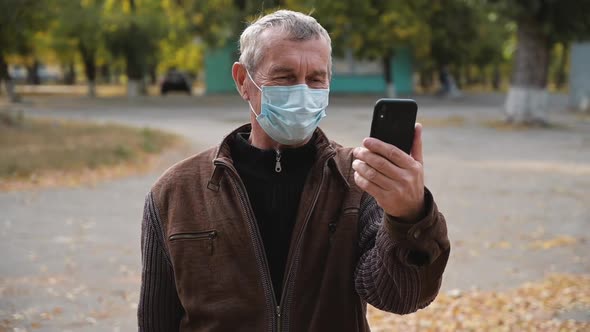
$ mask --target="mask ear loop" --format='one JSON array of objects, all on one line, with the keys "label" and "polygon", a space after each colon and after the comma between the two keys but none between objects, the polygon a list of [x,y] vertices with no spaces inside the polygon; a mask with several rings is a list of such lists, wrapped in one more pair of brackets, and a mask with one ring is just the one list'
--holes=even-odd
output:
[{"label": "mask ear loop", "polygon": [[[247,74],[249,78],[252,82],[257,88],[259,90],[262,92],[262,90],[255,82],[247,69],[246,70]],[[248,100],[248,102],[250,109],[257,119],[259,115],[258,113],[257,115],[253,108],[250,102],[250,100]]]},{"label": "mask ear loop", "polygon": [[251,101],[248,101],[249,107],[251,111],[255,116],[257,119],[259,116],[259,114],[256,114],[256,113],[253,108],[250,102]]},{"label": "mask ear loop", "polygon": [[255,82],[250,74],[248,70],[246,70],[248,76],[254,85],[262,92],[262,90]]}]

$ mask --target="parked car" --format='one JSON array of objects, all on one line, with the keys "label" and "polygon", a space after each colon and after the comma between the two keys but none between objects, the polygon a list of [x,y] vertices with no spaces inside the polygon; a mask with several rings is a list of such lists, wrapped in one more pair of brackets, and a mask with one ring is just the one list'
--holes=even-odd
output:
[{"label": "parked car", "polygon": [[[47,66],[41,63],[37,67],[37,75],[39,79],[39,83],[43,84],[50,83],[57,83],[61,80],[62,72],[58,66],[52,65]],[[21,65],[16,65],[10,66],[8,70],[12,80],[16,83],[27,84],[29,77],[28,70],[25,66]]]},{"label": "parked car", "polygon": [[161,94],[166,95],[170,91],[184,91],[190,95],[192,92],[192,80],[189,75],[183,72],[173,69],[168,71],[161,84]]},{"label": "parked car", "polygon": [[15,66],[9,66],[9,70],[8,70],[12,80],[17,83],[22,83],[26,82],[27,76],[27,69],[23,66],[17,65]]}]

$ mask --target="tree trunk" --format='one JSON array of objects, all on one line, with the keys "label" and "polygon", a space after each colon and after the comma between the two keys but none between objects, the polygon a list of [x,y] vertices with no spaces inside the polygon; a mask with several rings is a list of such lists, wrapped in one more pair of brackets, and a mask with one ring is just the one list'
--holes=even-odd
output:
[{"label": "tree trunk", "polygon": [[493,71],[492,86],[495,91],[499,91],[500,90],[501,82],[500,70],[499,65],[498,63],[494,63],[493,67]]},{"label": "tree trunk", "polygon": [[[145,55],[139,53],[138,50],[129,47],[127,50],[127,59],[126,63],[127,67],[128,87],[127,92],[128,98],[136,98],[139,94],[144,95],[146,94],[145,84],[143,75],[144,73],[144,67],[140,61],[140,57],[145,57]],[[129,0],[130,7],[132,12],[136,12],[136,5],[135,0]],[[133,22],[131,26],[132,35],[136,35],[138,28]]]},{"label": "tree trunk", "polygon": [[432,87],[433,81],[432,83],[432,78],[433,72],[429,69],[422,69],[421,71],[420,69],[419,77],[420,85],[424,91],[428,91]]},{"label": "tree trunk", "polygon": [[487,89],[489,81],[488,78],[486,71],[486,67],[484,66],[478,66],[478,74],[477,83],[481,84],[483,87]]},{"label": "tree trunk", "polygon": [[[131,46],[127,48],[125,52],[126,67],[126,71],[128,82],[133,82],[137,83],[137,91],[128,91],[128,97],[132,98],[138,95],[136,93],[142,93],[142,88],[141,84],[144,77],[145,65],[145,54],[141,54],[139,50]],[[131,23],[129,36],[135,36],[139,34],[137,25],[135,23]],[[128,84],[128,87],[135,86],[135,84]],[[130,0],[131,2],[134,0]]]},{"label": "tree trunk", "polygon": [[128,88],[133,87],[134,91],[128,91],[128,95],[130,98],[135,97],[142,93],[143,87],[142,88],[143,72],[141,66],[137,61],[137,59],[132,52],[136,51],[130,51],[130,54],[128,54],[126,64],[126,70],[127,78],[129,83],[134,82],[133,84],[128,84]]},{"label": "tree trunk", "polygon": [[556,88],[559,89],[563,88],[564,85],[567,80],[567,74],[566,70],[567,60],[569,56],[569,50],[570,48],[568,44],[564,44],[563,47],[563,52],[562,52],[559,66],[556,79]]},{"label": "tree trunk", "polygon": [[111,81],[108,83],[113,84],[121,84],[121,79],[122,71],[120,68],[116,67],[115,67],[111,76]]},{"label": "tree trunk", "polygon": [[96,62],[95,60],[96,50],[88,47],[81,41],[79,44],[79,49],[81,54],[84,65],[85,73],[87,79],[88,89],[88,97],[95,97],[96,95],[95,89],[96,71]]},{"label": "tree trunk", "polygon": [[395,86],[394,86],[392,70],[391,69],[392,64],[391,63],[391,59],[392,55],[391,54],[387,54],[382,58],[384,72],[384,76],[386,84],[386,94],[388,98],[394,98],[396,95]]},{"label": "tree trunk", "polygon": [[518,30],[517,34],[518,40],[512,82],[506,101],[505,108],[508,122],[523,124],[545,123],[548,93],[546,89],[549,63],[550,46],[547,37],[543,34],[542,29],[536,22],[530,21],[520,21],[518,24]]},{"label": "tree trunk", "polygon": [[3,55],[0,54],[0,82],[3,80],[8,97],[11,102],[18,102],[20,99],[18,95],[16,94],[14,84],[8,70],[8,65],[4,59]]},{"label": "tree trunk", "polygon": [[66,71],[64,78],[64,84],[69,85],[74,85],[76,82],[76,75],[75,71],[74,64],[73,62],[70,62],[67,64]]},{"label": "tree trunk", "polygon": [[100,82],[108,84],[112,84],[113,83],[112,79],[111,72],[109,65],[105,63],[99,67],[100,77]]},{"label": "tree trunk", "polygon": [[138,80],[129,79],[127,83],[127,95],[129,99],[133,99],[139,96],[140,92],[140,86],[141,82]]},{"label": "tree trunk", "polygon": [[470,65],[466,65],[462,67],[463,86],[466,88],[467,87],[473,86],[476,82],[476,81],[473,77],[471,67],[470,69]]},{"label": "tree trunk", "polygon": [[149,66],[149,76],[150,80],[149,84],[152,85],[156,85],[157,83],[157,65],[153,64]]},{"label": "tree trunk", "polygon": [[95,81],[92,81],[88,80],[87,83],[87,95],[90,97],[95,97],[96,95],[96,85]]},{"label": "tree trunk", "polygon": [[148,95],[148,82],[145,77],[139,81],[140,85],[139,87],[139,91],[142,96],[144,96]]},{"label": "tree trunk", "polygon": [[38,70],[39,68],[39,63],[37,59],[34,59],[34,60],[31,66],[27,66],[27,81],[29,84],[38,85],[41,83]]},{"label": "tree trunk", "polygon": [[453,66],[450,72],[451,74],[452,80],[454,85],[458,88],[462,88],[464,84],[463,83],[462,71],[463,66]]}]

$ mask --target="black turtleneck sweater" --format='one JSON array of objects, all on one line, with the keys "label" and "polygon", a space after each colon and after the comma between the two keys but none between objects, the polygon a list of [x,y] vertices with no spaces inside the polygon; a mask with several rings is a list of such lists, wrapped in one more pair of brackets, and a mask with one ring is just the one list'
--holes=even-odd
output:
[{"label": "black turtleneck sweater", "polygon": [[231,153],[234,164],[245,186],[262,238],[277,302],[280,302],[282,286],[293,227],[296,219],[300,198],[306,178],[314,161],[316,149],[311,140],[306,145],[296,148],[287,148],[280,151],[280,172],[276,172],[277,160],[277,150],[261,150],[248,143],[249,133],[239,133],[231,145]]}]

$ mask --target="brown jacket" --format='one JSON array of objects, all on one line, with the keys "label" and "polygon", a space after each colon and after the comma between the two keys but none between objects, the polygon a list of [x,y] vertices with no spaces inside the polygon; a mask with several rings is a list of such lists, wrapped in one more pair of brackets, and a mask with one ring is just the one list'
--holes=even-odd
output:
[{"label": "brown jacket", "polygon": [[444,218],[438,211],[430,193],[426,193],[427,216],[414,224],[401,223],[384,214],[373,198],[359,190],[353,179],[352,150],[329,141],[319,129],[314,137],[318,155],[303,190],[288,257],[281,303],[276,303],[262,242],[245,188],[232,163],[228,142],[239,132],[249,131],[249,126],[244,126],[229,134],[219,146],[183,161],[169,169],[157,182],[147,196],[142,231],[142,285],[138,315],[139,329],[146,331],[370,331],[365,315],[367,302],[380,309],[401,314],[410,313],[428,305],[438,292],[450,249]]}]

